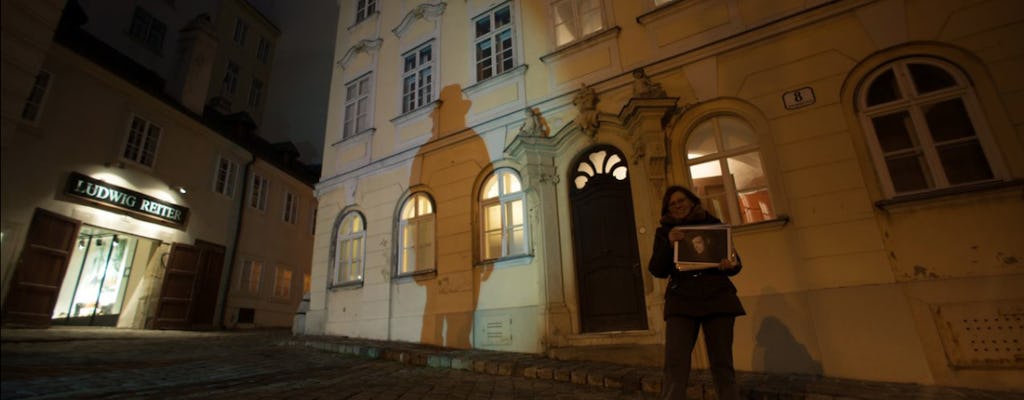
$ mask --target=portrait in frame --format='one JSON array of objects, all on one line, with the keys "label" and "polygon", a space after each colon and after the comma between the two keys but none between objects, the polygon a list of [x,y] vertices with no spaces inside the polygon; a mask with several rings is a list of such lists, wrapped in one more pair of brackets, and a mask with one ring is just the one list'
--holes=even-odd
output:
[{"label": "portrait in frame", "polygon": [[731,229],[729,225],[697,225],[693,226],[680,226],[672,229],[682,231],[684,236],[683,240],[674,243],[674,260],[679,270],[693,270],[704,269],[719,265],[722,259],[727,259],[732,252]]}]

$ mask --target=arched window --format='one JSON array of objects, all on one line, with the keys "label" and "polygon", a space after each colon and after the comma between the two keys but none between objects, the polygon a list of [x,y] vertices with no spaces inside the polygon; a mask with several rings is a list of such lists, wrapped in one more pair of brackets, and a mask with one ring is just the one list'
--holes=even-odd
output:
[{"label": "arched window", "polygon": [[750,124],[738,117],[731,115],[718,115],[701,122],[690,133],[686,142],[686,164],[689,169],[692,190],[703,199],[704,207],[728,224],[744,224],[772,219],[776,217],[767,179],[765,175],[757,136]]},{"label": "arched window", "polygon": [[511,169],[504,168],[497,170],[486,179],[482,187],[480,199],[482,238],[482,258],[486,260],[523,254],[527,254],[527,230],[525,210],[525,197],[519,176]]},{"label": "arched window", "polygon": [[432,201],[426,193],[421,192],[412,195],[406,200],[401,209],[399,219],[398,257],[397,274],[403,275],[435,269],[435,254],[434,245],[435,227],[435,216]]},{"label": "arched window", "polygon": [[363,277],[365,246],[365,224],[362,216],[357,212],[348,212],[344,216],[338,229],[336,249],[335,267],[332,282],[336,285],[362,281]]},{"label": "arched window", "polygon": [[888,196],[902,195],[992,180],[996,178],[992,148],[986,144],[988,134],[979,123],[981,117],[969,81],[956,69],[938,60],[918,57],[905,59],[890,63],[868,76],[860,90],[858,103],[863,124],[867,133],[867,141],[882,183]]}]

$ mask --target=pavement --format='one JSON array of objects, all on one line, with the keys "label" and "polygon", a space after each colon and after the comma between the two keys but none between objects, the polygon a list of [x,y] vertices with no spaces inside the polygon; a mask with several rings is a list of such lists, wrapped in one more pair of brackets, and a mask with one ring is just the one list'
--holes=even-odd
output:
[{"label": "pavement", "polygon": [[[540,355],[479,350],[463,350],[408,343],[381,341],[332,336],[294,335],[284,330],[190,332],[86,327],[53,327],[49,329],[0,329],[3,349],[2,398],[243,398],[448,399],[654,399],[661,386],[661,368],[614,357],[615,362],[590,360],[592,355],[563,351],[557,360]],[[857,381],[804,375],[737,372],[744,399],[876,400],[885,399],[945,400],[950,399],[1024,399],[1024,392],[1004,392],[898,383]],[[716,399],[708,371],[695,371],[688,392],[691,399]],[[618,349],[608,354],[624,354],[630,349]]]}]

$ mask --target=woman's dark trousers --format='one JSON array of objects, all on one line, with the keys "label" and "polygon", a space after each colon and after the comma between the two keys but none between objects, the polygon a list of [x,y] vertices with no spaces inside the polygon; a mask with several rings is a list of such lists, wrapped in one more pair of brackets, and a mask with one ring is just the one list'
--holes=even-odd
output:
[{"label": "woman's dark trousers", "polygon": [[711,372],[719,399],[724,400],[733,400],[739,397],[733,364],[732,346],[735,317],[730,315],[719,315],[700,318],[672,317],[666,320],[666,334],[664,378],[661,398],[668,400],[686,399],[686,388],[691,370],[691,357],[700,327],[703,326]]}]

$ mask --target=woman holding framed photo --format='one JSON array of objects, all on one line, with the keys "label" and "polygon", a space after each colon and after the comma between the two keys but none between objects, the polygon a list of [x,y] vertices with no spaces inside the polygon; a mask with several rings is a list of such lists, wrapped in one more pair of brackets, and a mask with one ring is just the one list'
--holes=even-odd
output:
[{"label": "woman holding framed photo", "polygon": [[661,398],[666,399],[685,399],[690,372],[692,351],[699,331],[703,327],[712,376],[719,399],[735,399],[739,396],[733,364],[732,348],[735,317],[746,314],[736,294],[736,289],[729,278],[743,269],[739,257],[731,251],[717,262],[698,266],[676,262],[676,243],[692,248],[708,244],[694,239],[694,226],[722,227],[720,220],[703,209],[700,198],[682,186],[670,186],[662,199],[661,224],[655,234],[653,252],[647,268],[654,277],[670,279],[665,293],[664,314],[666,324],[664,377]]}]

